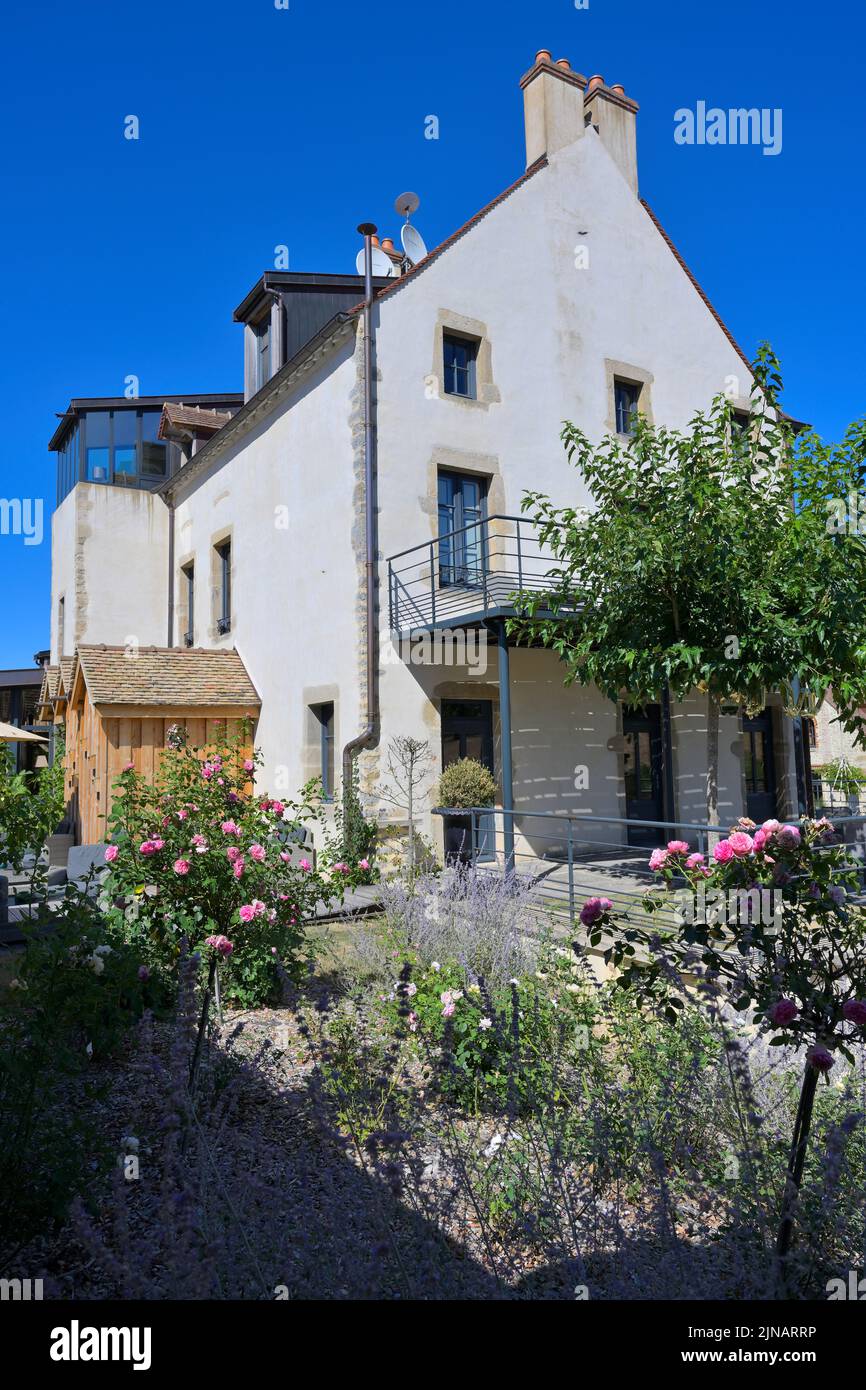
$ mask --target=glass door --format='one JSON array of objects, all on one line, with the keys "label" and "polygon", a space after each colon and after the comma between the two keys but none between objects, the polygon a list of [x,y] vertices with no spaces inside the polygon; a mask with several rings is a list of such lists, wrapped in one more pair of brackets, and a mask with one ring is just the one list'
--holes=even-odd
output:
[{"label": "glass door", "polygon": [[[663,773],[663,748],[660,710],[657,705],[641,708],[623,706],[624,760],[624,774],[626,801],[626,815],[629,820],[662,820],[664,816]],[[655,846],[662,842],[664,834],[661,828],[637,825],[628,829],[628,844],[640,846]]]},{"label": "glass door", "polygon": [[485,480],[477,477],[441,471],[438,480],[439,566],[441,586],[459,584],[475,587],[481,587],[485,560],[483,526],[485,511]]},{"label": "glass door", "polygon": [[[494,775],[492,702],[487,700],[444,700],[441,712],[442,762],[443,768],[463,758],[471,758],[481,763]],[[475,817],[476,841],[472,843],[472,817],[445,817],[445,841],[446,857],[456,857],[467,860],[474,858],[490,862],[495,856],[495,815],[491,812]]]}]

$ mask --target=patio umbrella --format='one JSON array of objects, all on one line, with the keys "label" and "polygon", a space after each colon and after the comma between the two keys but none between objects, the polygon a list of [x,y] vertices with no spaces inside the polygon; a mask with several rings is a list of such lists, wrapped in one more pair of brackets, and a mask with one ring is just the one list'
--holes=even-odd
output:
[{"label": "patio umbrella", "polygon": [[16,726],[0,721],[0,741],[11,742],[40,742],[45,743],[49,741],[44,737],[16,727]]}]

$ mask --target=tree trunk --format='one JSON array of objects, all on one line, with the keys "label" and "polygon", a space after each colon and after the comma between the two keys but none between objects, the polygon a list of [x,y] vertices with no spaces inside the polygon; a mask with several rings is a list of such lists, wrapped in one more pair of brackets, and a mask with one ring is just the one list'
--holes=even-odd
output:
[{"label": "tree trunk", "polygon": [[408,782],[408,864],[410,883],[414,878],[414,861],[415,857],[414,836],[414,787],[413,782],[414,768],[410,767]]},{"label": "tree trunk", "polygon": [[706,793],[707,823],[712,826],[719,825],[718,802],[719,734],[720,714],[719,701],[713,692],[709,692],[707,698],[707,758]]},{"label": "tree trunk", "polygon": [[782,1210],[776,1245],[777,1254],[781,1257],[786,1256],[790,1248],[793,1231],[794,1215],[798,1199],[807,1152],[814,1102],[818,1079],[818,1070],[806,1062],[789,1157]]}]

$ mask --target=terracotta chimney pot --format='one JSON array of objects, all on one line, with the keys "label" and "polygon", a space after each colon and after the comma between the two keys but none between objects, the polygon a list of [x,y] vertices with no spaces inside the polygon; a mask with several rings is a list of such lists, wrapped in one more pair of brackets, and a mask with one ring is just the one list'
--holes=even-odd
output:
[{"label": "terracotta chimney pot", "polygon": [[587,91],[593,91],[598,87],[604,85],[604,77],[600,74],[595,74],[590,78]]},{"label": "terracotta chimney pot", "polygon": [[622,96],[626,95],[625,94],[625,90],[623,84],[613,84],[610,90]]},{"label": "terracotta chimney pot", "polygon": [[563,70],[570,71],[571,67],[570,61],[566,58],[560,58],[555,65]]},{"label": "terracotta chimney pot", "polygon": [[542,49],[537,52],[535,60],[535,65],[537,66],[542,63],[552,63],[552,56],[549,50]]}]

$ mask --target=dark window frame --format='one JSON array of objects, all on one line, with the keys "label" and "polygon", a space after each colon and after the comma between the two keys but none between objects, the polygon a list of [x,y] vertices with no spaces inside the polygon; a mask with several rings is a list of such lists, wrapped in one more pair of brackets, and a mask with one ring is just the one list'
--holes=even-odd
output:
[{"label": "dark window frame", "polygon": [[[634,436],[635,430],[635,422],[640,410],[640,403],[642,391],[642,384],[627,378],[615,376],[613,384],[614,398],[614,414],[616,433],[621,436],[630,438]],[[623,407],[621,396],[629,397],[627,416]]]},{"label": "dark window frame", "polygon": [[186,609],[187,629],[184,635],[185,646],[190,647],[194,646],[195,623],[194,583],[195,579],[195,561],[191,561],[180,568],[186,585]]},{"label": "dark window frame", "polygon": [[[477,362],[481,339],[445,330],[443,334],[443,381],[445,394],[463,399],[477,400]],[[459,363],[453,358],[456,348],[465,353],[466,359],[464,363]],[[466,389],[457,389],[462,384]]]},{"label": "dark window frame", "polygon": [[214,546],[220,563],[220,585],[219,590],[220,610],[217,616],[217,629],[221,636],[231,631],[232,612],[231,607],[232,600],[231,585],[231,557],[232,547],[230,537]]},{"label": "dark window frame", "polygon": [[320,776],[323,788],[323,799],[327,802],[334,801],[335,785],[335,704],[332,700],[310,706],[311,711],[319,726],[319,754]]}]

